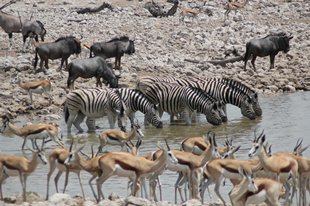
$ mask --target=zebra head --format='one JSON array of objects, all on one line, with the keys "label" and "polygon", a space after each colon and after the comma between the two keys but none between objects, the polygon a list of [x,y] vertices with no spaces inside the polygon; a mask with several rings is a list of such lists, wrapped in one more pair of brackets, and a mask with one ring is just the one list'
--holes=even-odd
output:
[{"label": "zebra head", "polygon": [[153,107],[149,107],[149,108],[145,114],[146,119],[148,122],[152,122],[150,123],[157,128],[162,128],[163,126],[163,124],[158,114],[157,107],[156,105],[151,106]]},{"label": "zebra head", "polygon": [[212,103],[211,107],[206,112],[206,118],[208,122],[214,125],[218,125],[222,124],[222,119],[220,115],[218,104],[219,103],[215,102],[213,103]]},{"label": "zebra head", "polygon": [[226,109],[226,105],[223,101],[219,101],[217,102],[218,106],[219,114],[222,120],[222,122],[227,122],[228,118],[227,119]]},{"label": "zebra head", "polygon": [[251,98],[253,109],[257,117],[258,116],[262,116],[262,110],[259,103],[258,98],[258,96],[256,92],[252,94],[249,96]]},{"label": "zebra head", "polygon": [[253,103],[252,99],[247,96],[244,96],[241,103],[241,107],[240,107],[242,115],[252,120],[255,119],[256,115],[254,110],[253,107]]}]

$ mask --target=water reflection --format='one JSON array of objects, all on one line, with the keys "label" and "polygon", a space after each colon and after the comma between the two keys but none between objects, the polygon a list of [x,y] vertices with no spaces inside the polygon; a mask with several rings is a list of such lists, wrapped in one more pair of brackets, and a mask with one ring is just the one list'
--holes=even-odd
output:
[{"label": "water reflection", "polygon": [[[310,144],[310,128],[309,124],[310,120],[310,92],[299,92],[299,93],[271,96],[264,96],[260,97],[261,106],[263,110],[263,116],[255,120],[250,120],[241,116],[240,109],[232,106],[228,106],[228,122],[220,126],[213,126],[207,123],[204,116],[199,116],[197,124],[190,126],[174,125],[170,125],[168,115],[163,116],[164,126],[161,130],[150,126],[145,127],[143,131],[145,135],[141,149],[140,154],[155,150],[157,141],[162,141],[167,138],[171,148],[180,149],[180,143],[185,137],[194,136],[200,136],[210,130],[215,131],[218,144],[221,145],[227,136],[232,137],[235,145],[241,145],[241,149],[237,153],[238,158],[246,159],[249,150],[251,146],[251,141],[254,137],[254,129],[260,132],[264,129],[267,140],[272,145],[273,151],[286,150],[292,150],[298,138],[304,138],[303,142],[304,146]],[[78,139],[78,144],[86,144],[84,152],[90,154],[91,145],[99,146],[98,133],[109,127],[105,118],[98,120],[97,124],[102,127],[97,133],[73,135],[64,138],[67,145],[71,143],[72,138]],[[44,196],[46,187],[46,177],[49,167],[47,166],[39,165],[37,171],[29,177],[27,189],[38,193]],[[106,196],[113,191],[117,193],[123,198],[127,195],[127,178],[112,178],[103,184],[103,191]],[[0,136],[1,152],[7,154],[20,154],[19,150],[23,141],[20,137],[11,138]],[[164,200],[173,201],[174,188],[173,187],[177,177],[175,173],[171,172],[165,172],[161,178],[163,185]],[[18,178],[9,178],[4,186],[4,195],[10,195],[22,192]],[[80,194],[80,191],[77,179],[75,175],[70,175],[69,185],[66,192],[72,195]],[[86,172],[82,172],[82,180],[86,194],[91,197],[92,195],[87,182],[90,177]],[[232,186],[226,182],[227,186],[222,187],[222,193],[226,200],[228,198],[227,194]],[[120,146],[110,146],[106,148],[110,151],[120,151]],[[63,126],[62,131],[66,135],[66,128],[63,120],[58,123]],[[55,188],[51,180],[50,194],[55,193]],[[141,113],[136,114],[140,122],[143,122],[143,117]],[[310,150],[306,150],[304,154],[310,158]],[[64,177],[62,177],[59,184],[61,189]],[[207,193],[204,200],[209,201]],[[81,125],[86,129],[85,124]],[[77,131],[72,128],[72,132]],[[54,144],[50,142],[48,146]]]}]

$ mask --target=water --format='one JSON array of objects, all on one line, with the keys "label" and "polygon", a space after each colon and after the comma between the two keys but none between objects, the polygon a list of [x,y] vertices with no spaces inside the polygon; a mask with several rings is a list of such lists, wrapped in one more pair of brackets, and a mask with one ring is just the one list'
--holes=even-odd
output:
[{"label": "water", "polygon": [[[241,149],[237,153],[238,158],[246,159],[254,134],[255,128],[259,132],[264,130],[266,135],[267,140],[272,146],[273,152],[278,151],[291,151],[295,145],[298,138],[303,138],[303,146],[310,144],[310,140],[309,136],[310,132],[310,110],[310,92],[299,92],[292,94],[287,94],[272,96],[261,96],[260,101],[263,111],[263,117],[252,121],[242,117],[239,108],[232,106],[228,106],[228,123],[216,127],[208,124],[203,116],[200,116],[197,123],[192,126],[170,125],[168,115],[163,116],[164,125],[164,129],[157,129],[151,126],[143,129],[145,137],[139,154],[144,154],[150,151],[156,150],[156,143],[163,140],[163,138],[167,138],[171,148],[180,149],[180,143],[185,137],[194,136],[200,136],[210,130],[215,131],[218,144],[221,145],[227,136],[233,138],[234,145],[241,145]],[[43,197],[45,196],[46,186],[46,179],[49,168],[49,165],[39,165],[37,169],[28,179],[27,190],[38,193]],[[103,191],[106,197],[113,191],[123,197],[127,196],[127,178],[121,178],[113,177],[103,184]],[[166,171],[161,177],[163,192],[163,199],[169,201],[174,202],[174,184],[177,177],[175,173]],[[0,135],[0,146],[1,153],[8,154],[20,154],[20,150],[22,143],[22,139],[18,137],[12,138],[5,137]],[[21,186],[18,177],[8,178],[3,187],[4,195],[13,195],[21,192]],[[76,174],[70,174],[69,179],[69,183],[66,193],[72,195],[81,194]],[[97,135],[93,134],[88,137],[81,140],[80,143],[86,142],[86,146],[83,151],[90,154],[90,144],[98,145]],[[91,191],[88,185],[89,174],[82,171],[81,176],[86,195],[92,197]],[[221,187],[221,193],[226,200],[231,186],[226,180],[226,186]],[[104,118],[96,123],[105,129],[109,126],[107,122]],[[50,195],[55,192],[53,180],[51,180],[50,189]],[[113,151],[121,149],[116,146],[109,146],[108,150]],[[59,122],[65,135],[66,131],[63,120]],[[59,187],[63,188],[64,176],[59,180]],[[138,112],[137,116],[140,122],[143,123],[143,116]],[[306,150],[304,155],[310,158],[310,150]],[[205,193],[205,201],[209,201],[208,195]],[[86,130],[86,124],[82,125]],[[48,146],[53,145],[50,142]],[[56,175],[54,171],[53,178]],[[75,128],[71,131],[75,132]],[[213,190],[213,185],[210,189]]]}]

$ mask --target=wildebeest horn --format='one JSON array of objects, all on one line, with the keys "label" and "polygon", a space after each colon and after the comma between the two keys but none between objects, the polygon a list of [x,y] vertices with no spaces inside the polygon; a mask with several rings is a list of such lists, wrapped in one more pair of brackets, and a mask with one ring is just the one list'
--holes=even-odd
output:
[{"label": "wildebeest horn", "polygon": [[83,35],[80,34],[80,40],[82,40],[84,38]]}]

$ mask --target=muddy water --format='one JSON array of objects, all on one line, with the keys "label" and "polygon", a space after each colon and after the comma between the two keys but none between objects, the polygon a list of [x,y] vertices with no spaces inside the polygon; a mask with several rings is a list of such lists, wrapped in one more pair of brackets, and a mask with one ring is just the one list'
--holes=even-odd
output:
[{"label": "muddy water", "polygon": [[[169,125],[169,118],[166,114],[163,118],[165,125],[163,129],[158,129],[151,127],[143,128],[145,135],[141,149],[140,154],[155,150],[155,146],[157,142],[167,138],[172,148],[179,148],[181,140],[189,136],[201,135],[212,129],[216,134],[218,144],[222,144],[226,136],[233,138],[235,145],[241,145],[241,149],[238,153],[238,157],[243,159],[247,158],[247,154],[251,145],[251,139],[253,139],[255,127],[260,131],[264,129],[268,141],[272,146],[273,151],[286,150],[291,151],[299,137],[304,139],[304,145],[310,144],[310,92],[299,92],[298,93],[272,96],[264,96],[260,97],[260,101],[263,111],[263,115],[261,118],[251,121],[241,116],[240,110],[233,106],[228,106],[228,123],[217,127],[207,124],[203,116],[199,117],[198,121],[194,126]],[[45,197],[46,185],[46,175],[49,169],[49,165],[39,165],[38,169],[28,179],[28,191],[36,192]],[[122,197],[125,197],[127,193],[127,178],[110,178],[107,182],[103,184],[103,190],[105,195],[109,194],[113,191],[117,193]],[[174,201],[174,190],[173,186],[177,177],[175,173],[166,171],[161,177],[164,200]],[[19,150],[22,143],[22,139],[17,137],[13,138],[4,137],[0,135],[0,145],[1,153],[10,154],[20,154]],[[5,195],[11,195],[19,193],[21,189],[19,178],[15,177],[7,180],[3,188]],[[75,174],[70,174],[69,184],[66,192],[72,195],[82,194]],[[79,141],[80,143],[87,142],[84,152],[89,153],[91,144],[98,145],[97,136],[93,134],[86,137],[86,136]],[[93,196],[87,183],[90,176],[86,173],[82,172],[82,180],[86,194],[91,197]],[[228,182],[221,190],[225,199],[228,198],[227,194],[231,187]],[[97,124],[104,128],[98,131],[99,132],[108,127],[106,119],[101,119]],[[55,193],[55,186],[51,180],[50,193]],[[108,151],[120,150],[120,147],[107,147]],[[64,134],[67,132],[63,120],[59,122],[62,126]],[[141,123],[143,120],[142,115],[138,113],[137,116]],[[59,182],[60,188],[63,188],[63,176]],[[209,197],[205,193],[205,201],[210,202]],[[310,150],[306,150],[305,155],[310,157]],[[49,142],[48,146],[54,145]],[[210,189],[213,190],[213,185]]]}]

